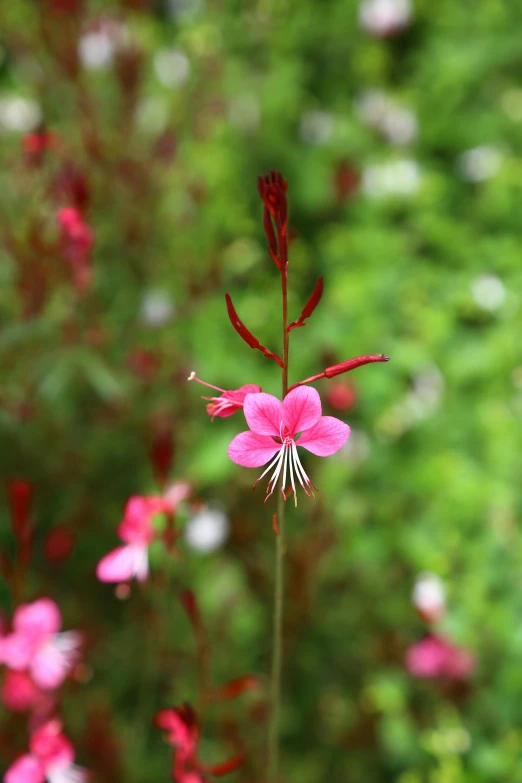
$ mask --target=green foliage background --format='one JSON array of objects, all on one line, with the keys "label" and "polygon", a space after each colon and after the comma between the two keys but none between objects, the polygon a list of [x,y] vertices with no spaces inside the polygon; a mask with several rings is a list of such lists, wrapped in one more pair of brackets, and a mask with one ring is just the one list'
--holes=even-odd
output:
[{"label": "green foliage background", "polygon": [[[325,277],[325,296],[307,327],[291,333],[291,374],[293,382],[357,354],[385,352],[392,362],[363,368],[351,377],[358,403],[343,416],[353,428],[353,447],[326,461],[311,457],[305,463],[320,491],[317,501],[289,507],[283,757],[285,781],[476,783],[522,780],[522,548],[519,536],[522,390],[521,303],[522,90],[521,6],[508,0],[416,2],[411,25],[398,36],[378,40],[360,28],[356,1],[212,0],[173,14],[166,4],[84,2],[58,13],[51,0],[20,0],[0,5],[1,95],[35,99],[89,184],[88,220],[95,233],[93,289],[80,298],[64,274],[55,248],[57,208],[66,202],[49,197],[48,184],[62,165],[51,151],[41,168],[24,163],[19,132],[1,133],[0,354],[0,470],[3,478],[22,477],[34,483],[35,550],[24,598],[46,593],[60,602],[67,626],[87,629],[89,682],[69,685],[63,697],[68,732],[79,744],[79,759],[102,780],[157,781],[170,779],[170,752],[150,723],[156,709],[194,699],[197,677],[193,638],[176,596],[183,585],[194,589],[203,607],[216,685],[250,671],[265,676],[269,665],[273,537],[270,506],[250,490],[254,473],[231,464],[226,455],[227,442],[243,427],[240,416],[209,422],[196,386],[184,383],[190,370],[226,389],[252,382],[278,394],[278,368],[242,343],[225,316],[224,291],[230,292],[241,316],[262,342],[277,351],[280,340],[278,275],[265,250],[255,177],[273,167],[288,177],[291,215],[290,312],[296,318],[318,275]],[[231,537],[220,551],[202,556],[180,542],[175,558],[153,551],[154,582],[123,603],[93,577],[97,560],[116,543],[115,529],[128,495],[157,492],[147,453],[155,433],[172,431],[176,450],[171,478],[188,478],[197,498],[224,507],[231,520]],[[465,689],[411,679],[403,665],[405,649],[426,633],[409,600],[416,575],[425,569],[441,575],[447,587],[449,608],[441,630],[476,654],[478,670]],[[239,732],[254,760],[229,780],[262,781],[263,699],[249,695],[212,709],[203,726],[205,759],[220,760],[231,750],[230,733]],[[374,197],[362,186],[345,199],[336,198],[335,175],[345,163],[361,174],[372,165],[405,158],[418,162],[421,186],[414,194]],[[369,89],[383,90],[418,115],[419,133],[403,150],[363,122],[356,100]],[[100,13],[126,22],[130,42],[105,69],[90,70],[74,65],[79,34]],[[501,166],[494,176],[474,183],[459,175],[459,155],[483,144],[500,150]],[[184,53],[191,67],[188,81],[172,89],[160,83],[154,65],[157,52],[171,46]],[[51,565],[42,552],[47,531],[63,523],[76,532],[77,544],[67,563]],[[176,312],[167,324],[153,328],[139,317],[146,292],[168,291]],[[4,763],[26,747],[25,721],[1,713]],[[28,318],[20,292],[20,271],[48,282],[42,306]],[[472,288],[484,274],[500,278],[506,295],[496,309],[479,305]],[[305,143],[301,129],[305,112],[324,111],[331,133],[321,144]],[[150,352],[155,367],[144,379],[128,360],[137,350]],[[13,545],[7,509],[1,515],[1,548],[11,557]],[[94,727],[115,746],[101,753]],[[7,612],[14,601],[6,583],[1,594]]]}]

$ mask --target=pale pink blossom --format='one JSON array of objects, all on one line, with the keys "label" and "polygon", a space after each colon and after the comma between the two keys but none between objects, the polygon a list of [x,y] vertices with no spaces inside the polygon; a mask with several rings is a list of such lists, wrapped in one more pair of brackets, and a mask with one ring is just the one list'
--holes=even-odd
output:
[{"label": "pale pink blossom", "polygon": [[466,679],[472,674],[476,666],[474,656],[468,651],[457,646],[441,636],[430,635],[409,648],[406,655],[406,665],[409,672],[414,676],[420,678],[437,678],[442,677],[459,680]]},{"label": "pale pink blossom", "polygon": [[267,487],[267,498],[272,494],[281,475],[281,488],[285,501],[290,493],[286,488],[288,475],[295,501],[297,505],[296,480],[308,496],[315,488],[304,470],[298,455],[297,446],[301,446],[317,456],[325,457],[335,453],[343,446],[350,434],[349,426],[335,417],[322,416],[321,402],[318,392],[310,386],[300,386],[290,391],[283,402],[270,394],[254,393],[245,396],[244,407],[245,417],[250,430],[241,433],[234,438],[229,446],[228,453],[231,460],[245,467],[258,467],[270,463],[255,484],[272,469],[272,474]]},{"label": "pale pink blossom", "polygon": [[86,770],[74,764],[75,753],[72,743],[61,731],[62,726],[59,720],[53,719],[42,726],[32,734],[29,747],[30,752],[16,759],[6,772],[4,778],[4,783],[43,783],[47,781],[51,783],[82,783],[87,780]]},{"label": "pale pink blossom", "polygon": [[61,685],[78,657],[78,650],[81,640],[80,634],[76,631],[60,632],[62,621],[60,612],[55,602],[48,598],[42,598],[28,604],[19,605],[14,614],[12,632],[0,640],[0,660],[7,665],[9,669],[16,671],[28,671],[35,684],[42,689],[53,689]]},{"label": "pale pink blossom", "polygon": [[234,413],[243,408],[245,399],[247,394],[261,392],[261,387],[254,384],[246,384],[235,390],[225,390],[207,383],[197,378],[193,371],[187,380],[194,380],[201,384],[222,393],[218,396],[206,396],[202,398],[209,401],[209,403],[206,408],[208,414],[213,420],[215,416],[223,418],[232,416]]},{"label": "pale pink blossom", "polygon": [[127,502],[124,512],[124,517],[118,527],[117,532],[124,545],[114,549],[104,556],[98,564],[96,571],[97,578],[103,582],[120,582],[135,578],[139,581],[145,581],[149,575],[148,547],[155,537],[155,532],[152,520],[155,514],[166,510],[171,507],[162,497],[156,496],[145,497],[139,496],[132,496]]}]

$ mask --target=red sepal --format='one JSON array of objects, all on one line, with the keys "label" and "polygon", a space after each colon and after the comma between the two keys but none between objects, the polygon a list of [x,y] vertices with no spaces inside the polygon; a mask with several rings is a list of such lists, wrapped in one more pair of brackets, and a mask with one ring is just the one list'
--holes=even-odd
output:
[{"label": "red sepal", "polygon": [[282,369],[283,367],[283,362],[279,356],[260,344],[259,340],[248,330],[239,318],[232,302],[230,295],[226,293],[227,312],[232,325],[236,331],[242,338],[252,349],[256,349],[262,352],[265,357],[275,360]]},{"label": "red sepal", "polygon": [[317,281],[313,291],[302,310],[301,314],[298,319],[290,324],[287,329],[287,333],[296,328],[306,326],[305,319],[311,316],[316,307],[321,299],[323,292],[323,278],[321,275]]},{"label": "red sepal", "polygon": [[222,776],[239,768],[243,765],[245,758],[243,754],[234,757],[225,762],[214,765],[201,765],[204,771],[214,776],[218,777]]},{"label": "red sepal", "polygon": [[254,675],[244,675],[230,681],[221,687],[213,689],[210,696],[212,702],[226,701],[234,699],[247,692],[258,689],[261,683],[259,678]]}]

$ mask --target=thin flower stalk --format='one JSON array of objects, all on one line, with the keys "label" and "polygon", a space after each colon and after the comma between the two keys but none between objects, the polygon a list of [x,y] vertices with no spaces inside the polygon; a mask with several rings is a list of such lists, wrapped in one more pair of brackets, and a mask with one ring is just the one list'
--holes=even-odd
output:
[{"label": "thin flower stalk", "polygon": [[226,294],[227,311],[233,327],[247,344],[278,364],[281,369],[282,399],[263,392],[251,383],[230,392],[202,381],[193,372],[189,379],[220,392],[219,396],[205,397],[208,402],[207,413],[212,417],[227,417],[240,410],[244,413],[249,429],[238,434],[229,445],[228,454],[232,461],[245,467],[265,468],[254,484],[254,488],[265,476],[269,475],[265,495],[265,503],[277,491],[277,513],[272,515],[275,545],[272,669],[270,691],[270,717],[268,735],[267,783],[279,783],[279,743],[283,642],[285,529],[285,502],[291,495],[297,507],[299,487],[308,498],[315,497],[316,490],[303,465],[298,449],[303,448],[316,456],[327,457],[337,452],[346,442],[350,434],[350,426],[335,417],[323,416],[319,393],[308,385],[324,378],[331,378],[366,364],[388,361],[388,357],[381,354],[366,355],[338,363],[289,387],[289,335],[295,329],[305,326],[321,300],[324,286],[323,278],[319,277],[298,318],[289,324],[288,311],[288,223],[287,182],[279,172],[272,171],[258,178],[258,190],[263,203],[263,224],[269,253],[280,274],[282,315],[282,357],[267,348],[250,332],[239,318],[230,296]]}]

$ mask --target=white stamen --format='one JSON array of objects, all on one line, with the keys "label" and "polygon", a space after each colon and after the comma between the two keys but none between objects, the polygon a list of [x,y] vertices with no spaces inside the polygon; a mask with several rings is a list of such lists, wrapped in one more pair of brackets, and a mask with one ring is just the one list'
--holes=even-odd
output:
[{"label": "white stamen", "polygon": [[281,456],[281,451],[278,451],[263,473],[259,476],[255,483],[254,482],[253,488],[257,487],[256,486],[259,482],[269,471],[276,463],[280,458]]},{"label": "white stamen", "polygon": [[303,477],[305,482],[307,485],[313,497],[315,497],[313,490],[315,488],[303,468],[298,455],[297,449],[296,447],[295,456],[296,460],[296,464],[299,468]]},{"label": "white stamen", "polygon": [[192,371],[187,379],[189,381],[190,381],[194,380],[196,376],[196,372],[194,371]]},{"label": "white stamen", "polygon": [[287,463],[292,461],[288,459],[289,455],[289,449],[288,445],[283,445],[284,453],[285,451],[284,461],[283,474],[281,492],[282,490],[283,497],[286,501],[285,491],[286,485]]},{"label": "white stamen", "polygon": [[302,467],[299,461],[297,453],[297,449],[295,441],[292,446],[294,463],[296,471],[296,475],[303,490],[308,497],[310,497],[309,493],[305,485],[305,480],[302,474]]},{"label": "white stamen", "polygon": [[271,478],[267,487],[267,494],[265,499],[265,503],[269,496],[270,497],[273,492],[280,474],[283,463],[286,450],[283,445],[279,453],[279,461],[277,466]]},{"label": "white stamen", "polygon": [[[294,504],[297,508],[297,497],[295,485],[294,480],[293,466],[294,460],[294,452],[292,448],[292,453],[289,460],[290,464],[290,476],[291,484],[294,496]],[[293,440],[292,443],[293,445]]]}]

